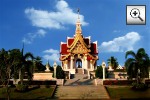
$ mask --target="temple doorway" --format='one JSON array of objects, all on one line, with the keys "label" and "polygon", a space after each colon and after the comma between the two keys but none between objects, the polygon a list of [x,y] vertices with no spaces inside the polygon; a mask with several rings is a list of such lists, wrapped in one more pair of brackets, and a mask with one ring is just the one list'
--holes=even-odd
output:
[{"label": "temple doorway", "polygon": [[76,62],[76,68],[82,68],[82,63],[81,59],[77,59]]}]

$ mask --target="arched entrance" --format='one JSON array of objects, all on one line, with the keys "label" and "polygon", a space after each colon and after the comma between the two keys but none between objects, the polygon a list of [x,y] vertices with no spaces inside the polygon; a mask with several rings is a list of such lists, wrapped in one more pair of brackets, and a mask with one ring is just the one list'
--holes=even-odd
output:
[{"label": "arched entrance", "polygon": [[76,68],[82,68],[82,63],[81,59],[77,59],[76,62]]}]

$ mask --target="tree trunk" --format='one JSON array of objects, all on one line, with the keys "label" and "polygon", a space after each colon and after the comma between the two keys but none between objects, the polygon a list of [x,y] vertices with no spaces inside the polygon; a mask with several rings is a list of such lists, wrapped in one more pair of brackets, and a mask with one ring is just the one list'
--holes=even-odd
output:
[{"label": "tree trunk", "polygon": [[136,76],[137,84],[139,84],[139,80],[138,73],[137,74],[137,78]]},{"label": "tree trunk", "polygon": [[22,70],[20,68],[20,79],[21,85],[23,85],[23,81],[24,77],[23,79],[24,76]]},{"label": "tree trunk", "polygon": [[10,89],[8,85],[6,87],[7,96],[7,100],[10,100]]}]

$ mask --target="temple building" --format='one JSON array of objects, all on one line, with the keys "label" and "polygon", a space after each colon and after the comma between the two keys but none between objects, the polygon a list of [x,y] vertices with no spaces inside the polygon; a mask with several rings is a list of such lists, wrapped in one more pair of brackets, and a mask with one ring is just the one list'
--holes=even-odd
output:
[{"label": "temple building", "polygon": [[78,18],[76,24],[76,28],[74,37],[67,37],[67,42],[61,42],[60,47],[60,57],[61,65],[63,70],[69,73],[69,78],[73,78],[70,76],[74,76],[77,73],[83,74],[87,74],[88,77],[90,77],[90,72],[95,70],[97,64],[98,56],[98,46],[97,41],[93,42],[91,42],[91,37],[84,37],[82,33],[81,25],[79,15],[78,13]]}]

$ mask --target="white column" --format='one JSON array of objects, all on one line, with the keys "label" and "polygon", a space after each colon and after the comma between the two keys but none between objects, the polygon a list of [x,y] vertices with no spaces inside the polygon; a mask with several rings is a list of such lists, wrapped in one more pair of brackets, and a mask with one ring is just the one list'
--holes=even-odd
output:
[{"label": "white column", "polygon": [[82,63],[82,69],[84,69],[85,65],[85,60],[83,59],[85,58],[81,59]]},{"label": "white column", "polygon": [[103,68],[103,80],[105,80],[105,68]]},{"label": "white column", "polygon": [[91,70],[93,65],[92,64],[92,60],[90,60],[90,68]]},{"label": "white column", "polygon": [[66,63],[65,64],[65,69],[68,69],[68,67]]},{"label": "white column", "polygon": [[102,62],[103,74],[103,80],[105,80],[105,69],[106,65],[105,62]]},{"label": "white column", "polygon": [[71,55],[70,65],[70,69],[73,69],[73,57]]},{"label": "white column", "polygon": [[67,67],[68,63],[66,60],[64,64],[66,70],[67,68],[68,70],[68,65]]},{"label": "white column", "polygon": [[84,62],[85,69],[88,69],[88,65],[87,58],[87,54],[85,57],[85,64]]},{"label": "white column", "polygon": [[54,78],[56,78],[56,73],[57,63],[55,61],[53,65],[54,69]]}]

